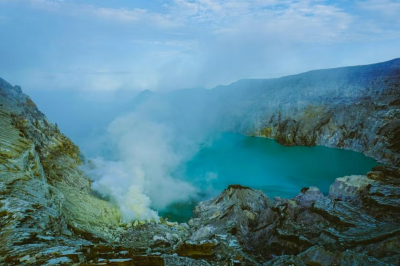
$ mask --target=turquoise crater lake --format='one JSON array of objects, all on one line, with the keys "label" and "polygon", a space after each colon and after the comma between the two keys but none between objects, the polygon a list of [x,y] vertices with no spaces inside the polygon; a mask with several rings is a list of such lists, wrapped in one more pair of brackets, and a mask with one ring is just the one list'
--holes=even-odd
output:
[{"label": "turquoise crater lake", "polygon": [[349,175],[365,174],[379,163],[374,160],[354,151],[317,146],[313,147],[296,146],[292,147],[282,146],[274,140],[257,137],[252,137],[231,133],[222,133],[211,142],[205,145],[192,160],[183,165],[181,169],[177,170],[176,174],[182,176],[204,192],[203,198],[194,201],[190,203],[177,203],[172,205],[166,210],[159,212],[163,216],[170,216],[173,221],[186,221],[193,216],[192,211],[195,204],[200,200],[205,200],[217,195],[231,184],[238,184],[256,189],[260,189],[272,199],[276,196],[287,198],[294,198],[303,187],[317,186],[325,195],[329,192],[329,187],[337,177]]}]

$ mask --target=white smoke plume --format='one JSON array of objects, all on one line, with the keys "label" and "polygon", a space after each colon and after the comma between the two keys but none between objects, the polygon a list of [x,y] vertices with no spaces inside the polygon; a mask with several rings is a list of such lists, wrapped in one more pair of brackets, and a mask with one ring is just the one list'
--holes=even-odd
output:
[{"label": "white smoke plume", "polygon": [[[192,126],[202,121],[197,120],[192,123],[184,119],[185,115],[176,110],[173,103],[156,101],[149,101],[151,103],[143,104],[133,112],[120,116],[109,125],[107,132],[107,138],[113,148],[116,155],[115,160],[93,159],[91,169],[87,171],[88,176],[93,180],[92,189],[108,198],[120,208],[124,221],[159,219],[156,210],[165,209],[170,203],[189,200],[196,197],[199,191],[191,184],[185,181],[177,174],[176,170],[197,153],[201,141],[205,135],[199,133],[199,126]],[[194,116],[185,116],[191,119]]]}]

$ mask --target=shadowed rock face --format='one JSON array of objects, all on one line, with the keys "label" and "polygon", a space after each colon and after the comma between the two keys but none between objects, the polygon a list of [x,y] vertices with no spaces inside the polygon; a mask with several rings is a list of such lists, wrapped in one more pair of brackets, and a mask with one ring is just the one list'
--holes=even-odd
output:
[{"label": "shadowed rock face", "polygon": [[267,80],[242,80],[227,86],[220,86],[210,92],[215,102],[220,102],[226,129],[245,134],[273,138],[283,145],[304,145],[308,146],[319,145],[344,148],[361,152],[378,160],[399,166],[400,122],[400,58],[391,61],[372,65],[313,71],[297,75]]},{"label": "shadowed rock face", "polygon": [[44,116],[18,86],[13,87],[0,78],[0,265],[172,265],[355,265],[400,265],[400,172],[399,168],[400,96],[400,59],[384,63],[368,66],[317,71],[279,79],[243,81],[201,93],[206,104],[214,103],[208,110],[213,113],[217,102],[221,129],[274,138],[286,145],[322,145],[349,148],[389,163],[385,166],[378,166],[365,175],[338,178],[331,186],[329,195],[325,196],[315,187],[305,188],[293,199],[269,198],[260,191],[238,185],[231,185],[216,198],[199,203],[194,210],[194,218],[184,225],[162,220],[158,223],[135,222],[121,225],[119,211],[110,203],[94,196],[90,188],[90,182],[79,169],[85,161],[78,148],[51,123]]},{"label": "shadowed rock face", "polygon": [[0,218],[0,253],[5,254],[5,258],[19,255],[24,248],[33,253],[59,238],[74,242],[72,236],[74,232],[84,232],[88,235],[94,234],[99,238],[112,239],[111,235],[106,234],[103,229],[104,225],[116,227],[119,223],[119,210],[108,203],[93,196],[90,187],[90,182],[81,172],[78,168],[82,163],[82,158],[78,147],[58,130],[57,126],[49,122],[27,95],[23,94],[20,87],[11,85],[0,79]]},{"label": "shadowed rock face", "polygon": [[0,265],[69,265],[73,264],[86,265],[134,265],[171,265],[209,265],[205,262],[174,256],[151,255],[147,249],[168,254],[173,251],[172,245],[176,244],[188,235],[188,225],[180,226],[173,223],[158,223],[121,225],[119,210],[107,201],[97,198],[91,190],[90,181],[79,169],[82,164],[86,163],[77,146],[59,131],[57,126],[48,121],[28,96],[22,93],[21,88],[17,86],[13,87],[0,78]]},{"label": "shadowed rock face", "polygon": [[[195,241],[220,239],[222,234],[227,239],[234,239],[238,241],[241,250],[259,262],[266,261],[281,255],[287,255],[271,261],[266,265],[288,265],[283,263],[292,262],[296,265],[353,265],[351,261],[359,261],[360,265],[383,265],[387,262],[398,265],[400,257],[400,232],[399,205],[400,187],[396,185],[389,185],[388,180],[393,179],[399,180],[400,176],[394,177],[386,176],[380,181],[371,180],[366,176],[350,176],[337,179],[330,189],[329,195],[324,197],[317,188],[313,187],[303,189],[298,196],[291,200],[276,198],[272,201],[260,191],[239,187],[226,189],[221,195],[214,199],[200,203],[195,210],[196,217],[189,222],[193,229],[190,239]],[[223,245],[223,241],[218,242]]]},{"label": "shadowed rock face", "polygon": [[276,139],[282,145],[304,145],[309,146],[318,145],[348,149],[363,153],[382,162],[400,166],[400,121],[400,58],[390,61],[371,65],[312,71],[302,74],[273,79],[259,80],[243,80],[224,86],[219,86],[211,90],[191,89],[176,91],[167,94],[145,93],[145,97],[139,97],[141,103],[145,102],[149,106],[165,105],[174,113],[183,114],[176,118],[171,114],[163,114],[162,119],[179,120],[182,132],[187,129],[194,134],[198,131],[214,130],[219,131],[231,131],[252,136],[258,136]]}]

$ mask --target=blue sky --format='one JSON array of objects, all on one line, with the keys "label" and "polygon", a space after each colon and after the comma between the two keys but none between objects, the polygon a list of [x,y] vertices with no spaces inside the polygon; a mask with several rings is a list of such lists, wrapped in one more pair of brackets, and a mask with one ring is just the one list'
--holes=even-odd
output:
[{"label": "blue sky", "polygon": [[400,1],[394,0],[338,1],[308,0],[257,0],[249,1],[227,0],[157,0],[153,1],[101,0],[0,0],[0,28],[2,35],[0,44],[1,76],[13,83],[17,83],[30,90],[36,89],[105,91],[123,89],[138,91],[145,89],[160,90],[193,87],[212,87],[216,85],[229,83],[242,78],[276,77],[317,68],[326,68],[346,65],[363,64],[387,60],[400,56]]},{"label": "blue sky", "polygon": [[[68,123],[75,123],[64,118],[74,112],[78,115],[87,111],[82,105],[88,106],[129,99],[140,90],[166,91],[181,88],[200,87],[211,88],[219,84],[227,84],[243,78],[267,78],[293,74],[314,69],[373,63],[400,57],[400,0],[331,1],[317,0],[253,0],[249,1],[229,0],[44,0],[0,0],[0,76],[13,84],[18,84],[37,102],[39,106],[53,121],[62,123],[68,132]],[[89,117],[95,117],[97,113],[93,112]]]}]

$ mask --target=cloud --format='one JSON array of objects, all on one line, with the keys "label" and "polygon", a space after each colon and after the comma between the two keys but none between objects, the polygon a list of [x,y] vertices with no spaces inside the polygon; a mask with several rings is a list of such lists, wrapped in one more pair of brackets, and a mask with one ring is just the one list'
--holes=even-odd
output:
[{"label": "cloud", "polygon": [[324,1],[247,1],[247,2],[232,0],[227,0],[223,1],[219,0],[201,0],[197,1],[179,0],[174,0],[174,5],[170,6],[173,13],[186,18],[191,19],[197,22],[202,21],[211,21],[216,24],[220,24],[223,22],[240,21],[252,19],[261,20],[270,18],[271,14],[277,17],[289,13],[297,15],[305,15],[309,16],[315,14],[326,15],[330,15],[335,12],[340,12],[339,8],[328,4],[324,5]]},{"label": "cloud", "polygon": [[356,5],[360,20],[364,22],[368,27],[372,29],[371,32],[374,32],[380,36],[378,37],[387,36],[391,36],[395,35],[398,37],[400,34],[400,27],[399,29],[400,17],[399,15],[400,11],[400,1],[396,0],[368,0],[366,1],[358,1]]},{"label": "cloud", "polygon": [[[30,16],[23,16],[8,30],[18,37],[7,43],[0,44],[3,51],[17,51],[11,55],[0,54],[2,58],[13,57],[10,62],[23,61],[26,65],[16,64],[14,69],[9,65],[1,71],[23,85],[39,87],[46,82],[50,88],[85,90],[117,90],[125,87],[137,91],[146,89],[155,90],[168,90],[191,87],[211,87],[232,82],[242,78],[264,78],[296,73],[316,68],[336,67],[342,64],[359,64],[389,59],[396,56],[395,43],[382,55],[377,53],[372,57],[372,51],[368,52],[372,61],[365,61],[360,51],[367,51],[373,43],[391,42],[400,38],[397,14],[399,2],[387,0],[381,1],[372,0],[352,2],[345,1],[305,0],[254,0],[250,1],[228,0],[175,0],[152,3],[141,1],[136,5],[129,3],[129,7],[110,3],[104,6],[91,1],[14,0],[21,4],[17,10],[28,9]],[[8,0],[0,0],[5,7],[15,2]],[[20,35],[21,29],[28,27],[33,30]],[[35,23],[28,20],[35,16]]]},{"label": "cloud", "polygon": [[177,26],[177,25],[169,15],[160,14],[147,11],[149,10],[135,8],[137,9],[113,8],[98,8],[91,6],[93,7],[87,7],[88,12],[92,13],[101,18],[112,20],[117,20],[122,22],[133,23],[146,23],[148,27],[149,24],[160,27],[165,28]]},{"label": "cloud", "polygon": [[359,8],[381,14],[387,17],[397,17],[398,19],[398,15],[400,10],[400,1],[396,0],[367,0],[365,1],[359,1],[358,0],[357,5]]},{"label": "cloud", "polygon": [[[224,1],[194,1],[176,0],[170,8],[175,17],[179,18],[187,25],[192,25],[199,33],[196,37],[197,49],[187,56],[183,56],[178,60],[170,61],[158,72],[154,76],[159,78],[159,84],[170,84],[174,82],[176,87],[193,87],[197,85],[210,88],[218,84],[226,84],[241,78],[263,78],[295,73],[296,71],[307,70],[313,67],[303,68],[310,63],[305,64],[310,49],[319,46],[345,43],[353,41],[354,36],[351,30],[354,24],[354,17],[338,7],[327,4],[323,1],[250,1],[246,2],[230,0]],[[303,67],[299,67],[302,60]]]},{"label": "cloud", "polygon": [[[230,83],[242,78],[270,78],[315,69],[372,63],[399,57],[400,37],[400,1],[388,0],[346,1],[310,0],[196,0],[126,1],[122,6],[119,1],[0,0],[0,30],[8,40],[0,43],[0,72],[6,80],[23,86],[25,91],[47,104],[46,113],[61,113],[60,106],[69,106],[68,112],[54,118],[61,127],[77,129],[75,135],[85,145],[89,129],[105,123],[105,115],[121,113],[121,101],[108,100],[108,96],[122,91],[125,99],[144,89],[163,91],[194,87],[212,88],[217,85]],[[161,104],[155,104],[150,119],[141,112],[125,115],[115,120],[108,129],[109,144],[113,144],[118,158],[105,160],[94,160],[96,167],[90,171],[97,191],[108,196],[120,206],[126,219],[150,219],[158,216],[152,209],[159,209],[172,202],[186,199],[196,194],[196,188],[172,175],[171,170],[196,152],[196,142],[187,137],[203,131],[188,120],[171,119],[174,123],[160,123],[156,114],[168,113]],[[94,96],[102,95],[109,101],[89,103]],[[64,94],[71,97],[61,97],[56,101],[42,99]],[[83,127],[71,126],[71,121],[80,121]],[[189,134],[186,130],[189,125],[193,128]],[[176,146],[175,140],[186,145]],[[202,127],[205,121],[196,121]]]},{"label": "cloud", "polygon": [[101,19],[105,19],[111,21],[117,21],[129,23],[134,23],[147,24],[147,26],[155,26],[164,28],[176,26],[176,24],[173,20],[170,15],[153,12],[145,9],[137,8],[127,9],[129,8],[119,8],[103,7],[90,4],[83,2],[79,4],[67,1],[61,0],[0,0],[0,3],[21,3],[29,6],[33,8],[51,12],[58,12],[63,15],[94,16]]}]

